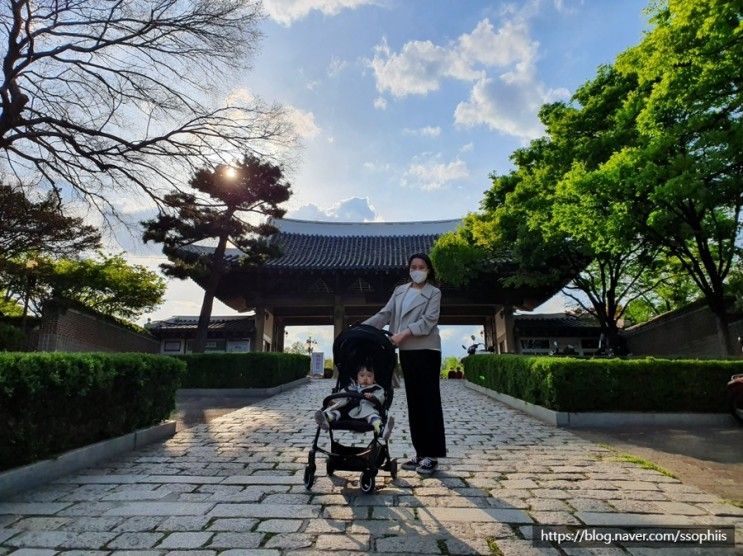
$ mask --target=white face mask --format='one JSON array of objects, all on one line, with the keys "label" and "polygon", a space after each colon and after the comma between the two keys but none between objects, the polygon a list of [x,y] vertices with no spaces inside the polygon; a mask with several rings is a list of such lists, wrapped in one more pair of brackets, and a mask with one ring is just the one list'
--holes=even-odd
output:
[{"label": "white face mask", "polygon": [[417,284],[423,283],[427,278],[428,271],[422,270],[411,270],[410,275],[411,279]]}]

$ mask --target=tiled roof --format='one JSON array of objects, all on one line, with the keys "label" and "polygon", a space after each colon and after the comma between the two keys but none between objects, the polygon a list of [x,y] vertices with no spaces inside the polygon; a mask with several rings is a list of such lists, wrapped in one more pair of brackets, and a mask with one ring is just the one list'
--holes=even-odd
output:
[{"label": "tiled roof", "polygon": [[[255,330],[254,321],[254,316],[236,316],[213,316],[208,327],[209,332],[252,332]],[[151,322],[144,326],[152,333],[178,331],[186,331],[195,330],[198,324],[199,316],[175,316],[165,320]]]},{"label": "tiled roof", "polygon": [[560,335],[560,331],[566,334],[571,333],[596,333],[601,331],[597,320],[590,316],[583,316],[579,317],[572,315],[561,313],[555,313],[553,314],[518,314],[514,315],[515,327],[519,332],[533,334],[545,334]]},{"label": "tiled roof", "polygon": [[[428,222],[380,223],[354,223],[312,222],[289,220],[276,220],[272,223],[281,230],[271,239],[280,247],[282,255],[267,262],[263,267],[275,269],[312,270],[345,270],[358,269],[397,270],[404,268],[410,255],[417,252],[428,253],[436,239],[442,234],[455,229],[461,221],[456,220]],[[226,258],[236,260],[240,254],[237,249],[227,249]],[[213,251],[212,247],[192,246],[190,250],[206,253]]]}]

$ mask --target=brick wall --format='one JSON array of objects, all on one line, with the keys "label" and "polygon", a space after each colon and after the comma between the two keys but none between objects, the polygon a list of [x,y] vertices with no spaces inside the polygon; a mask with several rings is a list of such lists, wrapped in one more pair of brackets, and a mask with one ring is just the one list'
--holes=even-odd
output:
[{"label": "brick wall", "polygon": [[[721,352],[717,335],[714,315],[705,305],[697,303],[689,307],[660,316],[648,322],[626,329],[623,334],[630,352],[636,355],[711,357],[720,356]],[[738,336],[743,336],[743,319],[739,319],[730,324],[730,334],[736,345]]]},{"label": "brick wall", "polygon": [[71,308],[63,311],[52,309],[44,313],[38,334],[37,351],[44,351],[83,352],[90,351],[115,352],[135,352],[158,353],[160,349],[160,342],[144,334],[138,333],[96,316]]}]

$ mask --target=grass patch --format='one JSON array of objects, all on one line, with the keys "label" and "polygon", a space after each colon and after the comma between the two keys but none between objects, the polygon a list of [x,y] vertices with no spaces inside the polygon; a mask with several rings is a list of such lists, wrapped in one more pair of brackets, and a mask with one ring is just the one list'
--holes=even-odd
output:
[{"label": "grass patch", "polygon": [[743,508],[743,500],[731,499],[726,499],[722,501],[726,503],[741,508]]},{"label": "grass patch", "polygon": [[495,538],[489,537],[485,539],[487,543],[492,555],[497,556],[504,556],[502,551],[499,547],[497,543]]},{"label": "grass patch", "polygon": [[630,454],[617,452],[605,459],[612,461],[629,462],[638,465],[644,469],[647,469],[656,471],[671,478],[678,479],[674,474],[662,467],[650,461]]},{"label": "grass patch", "polygon": [[261,540],[260,547],[264,547],[270,540],[272,538],[278,534],[279,533],[271,532],[265,532],[264,535],[263,539]]}]

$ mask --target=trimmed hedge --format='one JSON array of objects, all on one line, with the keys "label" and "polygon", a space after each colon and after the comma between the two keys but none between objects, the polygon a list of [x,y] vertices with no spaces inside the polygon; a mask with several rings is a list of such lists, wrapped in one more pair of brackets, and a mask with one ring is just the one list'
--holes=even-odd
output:
[{"label": "trimmed hedge", "polygon": [[18,327],[0,322],[0,351],[27,351],[27,339],[26,335],[20,327]]},{"label": "trimmed hedge", "polygon": [[182,388],[269,388],[288,383],[308,375],[310,368],[310,356],[298,354],[267,352],[250,352],[248,353],[212,353],[177,355],[173,357],[185,362],[187,366],[187,372],[182,384]]},{"label": "trimmed hedge", "polygon": [[582,359],[559,357],[504,355],[475,355],[464,358],[465,376],[471,382],[549,409],[568,412],[589,411],[703,412],[720,413],[727,412],[725,387],[732,374],[743,373],[743,360],[675,360],[650,358],[622,359]]},{"label": "trimmed hedge", "polygon": [[175,393],[185,368],[184,364],[169,357],[144,354],[68,353],[0,353],[0,470],[21,465],[71,449],[128,433],[138,429],[156,424],[168,418],[175,406]]}]

